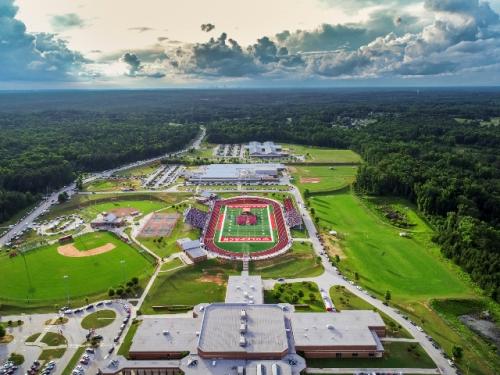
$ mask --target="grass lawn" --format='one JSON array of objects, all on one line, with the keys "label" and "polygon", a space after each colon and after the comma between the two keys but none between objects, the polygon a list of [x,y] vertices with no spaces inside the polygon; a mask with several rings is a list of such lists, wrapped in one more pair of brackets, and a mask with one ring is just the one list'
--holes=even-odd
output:
[{"label": "grass lawn", "polygon": [[141,311],[145,314],[149,314],[171,312],[186,310],[199,303],[206,302],[220,302],[224,301],[227,281],[229,275],[235,275],[240,273],[242,264],[218,259],[211,259],[206,261],[182,268],[166,273],[160,273],[156,279],[149,293],[146,297]]},{"label": "grass lawn", "polygon": [[311,146],[307,146],[287,144],[282,144],[283,149],[287,149],[289,153],[296,155],[303,155],[306,157],[305,161],[312,163],[349,163],[356,164],[361,162],[361,158],[358,154],[351,150],[345,150],[333,149]]},{"label": "grass lawn", "polygon": [[71,375],[73,370],[77,365],[86,348],[87,347],[83,345],[79,347],[78,348],[70,360],[65,368],[62,373],[62,375]]},{"label": "grass lawn", "polygon": [[128,169],[118,172],[115,174],[116,176],[127,177],[136,177],[145,176],[150,174],[157,170],[161,163],[157,161],[152,163]]},{"label": "grass lawn", "polygon": [[334,228],[338,233],[346,259],[341,261],[340,267],[347,275],[357,271],[360,277],[360,284],[382,296],[387,289],[391,291],[392,299],[398,301],[419,298],[431,298],[441,296],[473,296],[471,286],[459,276],[451,262],[444,261],[437,246],[431,242],[432,230],[422,222],[421,231],[410,238],[405,238],[398,236],[401,230],[388,224],[366,207],[360,199],[348,191],[338,194],[310,197],[310,206],[315,209],[315,214],[320,220],[319,225],[323,232]]},{"label": "grass lawn", "polygon": [[116,318],[116,312],[113,310],[100,310],[86,316],[81,323],[82,328],[88,330],[94,328],[94,329],[101,328],[105,327],[111,324]]},{"label": "grass lawn", "polygon": [[67,341],[65,337],[62,335],[58,333],[52,332],[48,332],[42,337],[41,342],[46,344],[49,346],[54,346],[67,345]]},{"label": "grass lawn", "polygon": [[312,282],[307,282],[303,282],[276,284],[272,290],[265,290],[264,293],[265,303],[269,303],[273,304],[278,303],[289,303],[295,306],[296,311],[301,312],[325,312],[325,307],[322,301],[322,297],[316,284]]},{"label": "grass lawn", "polygon": [[32,335],[27,338],[25,342],[32,343],[30,342],[35,342],[41,334],[42,333],[36,333]]},{"label": "grass lawn", "polygon": [[43,361],[49,361],[54,359],[58,359],[62,357],[66,351],[66,348],[61,348],[57,349],[47,349],[43,350],[38,359],[38,360]]},{"label": "grass lawn", "polygon": [[[449,261],[443,258],[438,247],[431,242],[432,230],[427,223],[416,214],[411,204],[402,201],[373,199],[363,200],[347,192],[324,196],[311,197],[310,202],[320,220],[319,226],[321,230],[336,229],[339,233],[340,243],[346,258],[340,261],[339,268],[352,278],[354,271],[359,273],[361,285],[382,297],[387,289],[393,294],[391,302],[401,309],[437,341],[450,356],[453,345],[464,347],[464,358],[470,358],[469,363],[481,374],[498,374],[498,368],[493,365],[491,351],[486,344],[475,344],[481,341],[471,333],[467,334],[443,314],[439,314],[433,308],[432,299],[478,299],[479,293],[471,284],[468,277]],[[411,238],[403,238],[398,235],[403,230],[391,224],[374,206],[382,202],[390,204],[399,209],[403,209],[408,219],[413,225],[408,229],[403,229],[411,234]],[[467,368],[459,363],[463,371]]]},{"label": "grass lawn", "polygon": [[[120,240],[112,234],[107,232],[94,232],[75,238],[75,245],[80,251],[110,243],[116,246],[112,251],[89,257],[67,257],[60,255],[57,251],[58,244],[46,246],[27,252],[24,256],[20,255],[10,258],[6,255],[0,255],[0,274],[4,275],[0,286],[0,301],[4,300],[6,305],[12,304],[27,307],[41,305],[47,306],[59,302],[64,303],[69,292],[70,300],[74,302],[78,298],[90,297],[106,291],[109,287],[118,285],[135,276],[144,281],[151,275],[153,268],[148,258],[140,254],[136,249]],[[122,266],[121,260],[125,261]],[[66,280],[65,275],[69,276]]]},{"label": "grass lawn", "polygon": [[161,271],[168,271],[184,265],[180,258],[175,258],[165,263],[161,266]]},{"label": "grass lawn", "polygon": [[286,253],[277,257],[272,258],[268,260],[262,260],[251,262],[249,271],[253,274],[260,275],[264,278],[281,278],[312,277],[321,275],[324,270],[320,260],[319,261],[310,243],[306,242],[294,242],[291,249]]},{"label": "grass lawn", "polygon": [[123,189],[139,189],[141,186],[141,181],[138,179],[134,179],[124,178],[122,179],[99,179],[84,185],[83,191],[92,192],[105,192],[120,191]]},{"label": "grass lawn", "polygon": [[[378,311],[375,307],[366,301],[353,294],[342,286],[337,285],[332,287],[329,292],[331,300],[338,311],[347,310],[371,310]],[[387,336],[391,337],[406,338],[412,338],[412,336],[402,327],[387,315],[379,311],[380,314],[386,325]]]},{"label": "grass lawn", "polygon": [[131,325],[124,338],[122,343],[119,348],[117,354],[123,356],[127,358],[131,347],[133,338],[136,334],[137,330],[142,322],[142,320],[133,320]]},{"label": "grass lawn", "polygon": [[310,359],[306,360],[307,367],[312,368],[435,368],[436,366],[420,345],[415,343],[395,342],[384,342],[385,354],[383,358],[340,358]]},{"label": "grass lawn", "polygon": [[347,166],[341,165],[339,166],[289,166],[293,179],[293,183],[297,186],[302,194],[306,188],[312,193],[320,193],[338,190],[348,186],[354,182],[357,171],[357,166]]}]

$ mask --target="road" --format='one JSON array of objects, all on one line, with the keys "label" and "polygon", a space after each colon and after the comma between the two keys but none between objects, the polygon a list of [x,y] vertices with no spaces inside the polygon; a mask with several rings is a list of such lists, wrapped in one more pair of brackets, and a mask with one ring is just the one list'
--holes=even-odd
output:
[{"label": "road", "polygon": [[356,286],[343,279],[337,272],[330,262],[327,256],[321,255],[324,251],[318,237],[318,233],[311,217],[307,210],[299,190],[294,185],[290,192],[294,195],[304,222],[306,228],[309,234],[310,240],[317,255],[321,257],[325,271],[321,276],[310,278],[285,280],[290,282],[303,280],[316,282],[319,288],[329,291],[332,286],[339,285],[343,286],[352,293],[376,307],[380,311],[386,314],[403,327],[413,336],[428,354],[438,367],[441,374],[456,374],[456,369],[449,365],[448,361],[439,350],[433,347],[431,342],[426,337],[425,333],[418,330],[415,326],[405,319],[399,314],[397,309],[384,305],[382,301],[371,297],[366,293],[356,288]]},{"label": "road", "polygon": [[[58,195],[65,192],[70,196],[75,193],[76,183],[74,182],[51,194],[37,205],[31,212],[20,220],[4,234],[0,238],[0,248],[11,241],[14,237],[30,227],[35,221],[41,215],[53,205],[58,203]],[[84,179],[83,183],[88,183],[97,179],[109,177],[113,174],[117,172],[151,163],[163,159],[166,155],[177,156],[187,152],[191,149],[199,149],[206,134],[206,128],[201,125],[201,133],[185,148],[176,152],[162,155],[157,157],[128,164],[117,168],[95,173]]]}]

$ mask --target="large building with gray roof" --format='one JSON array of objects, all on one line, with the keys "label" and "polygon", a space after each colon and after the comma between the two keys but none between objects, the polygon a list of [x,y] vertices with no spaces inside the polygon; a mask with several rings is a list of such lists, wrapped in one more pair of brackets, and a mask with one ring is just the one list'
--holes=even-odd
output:
[{"label": "large building with gray roof", "polygon": [[249,143],[246,147],[248,149],[248,153],[250,157],[259,158],[271,159],[272,158],[280,158],[288,155],[283,152],[281,146],[271,141],[267,141],[262,143],[254,141]]},{"label": "large building with gray roof", "polygon": [[284,164],[272,163],[255,164],[212,164],[199,167],[196,171],[186,172],[185,177],[191,184],[235,184],[242,183],[246,184],[251,183],[275,183],[279,181],[280,174],[285,168]]}]

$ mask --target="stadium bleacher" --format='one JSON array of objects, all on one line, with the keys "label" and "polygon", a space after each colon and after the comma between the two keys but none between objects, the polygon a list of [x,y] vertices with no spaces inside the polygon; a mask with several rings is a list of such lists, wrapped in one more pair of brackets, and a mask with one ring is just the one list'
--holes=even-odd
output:
[{"label": "stadium bleacher", "polygon": [[302,219],[300,215],[297,211],[291,199],[289,198],[285,198],[284,200],[285,216],[286,221],[289,227],[292,228],[300,226],[302,223]]},{"label": "stadium bleacher", "polygon": [[203,229],[205,226],[209,216],[208,213],[195,208],[189,208],[185,214],[185,222],[193,227]]}]

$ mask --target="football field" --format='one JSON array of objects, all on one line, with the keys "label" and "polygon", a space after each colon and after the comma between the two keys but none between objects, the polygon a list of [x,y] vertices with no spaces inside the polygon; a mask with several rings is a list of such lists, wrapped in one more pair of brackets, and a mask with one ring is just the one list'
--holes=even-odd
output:
[{"label": "football field", "polygon": [[[215,241],[218,246],[227,250],[239,252],[252,252],[265,250],[272,247],[278,241],[273,206],[266,204],[240,205],[226,205],[222,208],[215,237]],[[238,224],[237,219],[242,215],[255,216],[256,220],[256,224]]]}]

